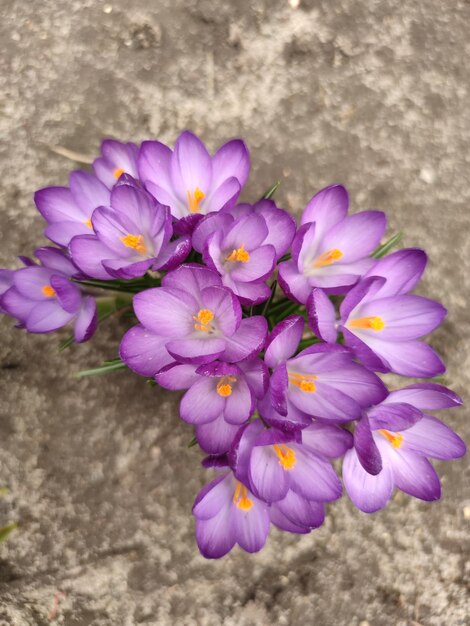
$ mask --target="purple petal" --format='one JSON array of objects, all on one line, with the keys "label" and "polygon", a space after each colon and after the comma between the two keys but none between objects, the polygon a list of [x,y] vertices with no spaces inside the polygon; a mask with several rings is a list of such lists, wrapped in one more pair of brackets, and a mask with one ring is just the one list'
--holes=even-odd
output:
[{"label": "purple petal", "polygon": [[280,285],[286,296],[300,303],[306,303],[311,292],[312,288],[308,280],[303,273],[300,273],[294,261],[290,260],[290,261],[283,262],[278,265],[278,280]]},{"label": "purple petal", "polygon": [[45,246],[35,250],[35,255],[40,261],[43,266],[57,271],[66,275],[71,276],[77,273],[77,269],[68,257],[66,257],[63,251],[49,246]]},{"label": "purple petal", "polygon": [[268,367],[274,368],[282,362],[287,361],[295,352],[302,337],[304,326],[304,319],[300,316],[292,315],[283,320],[274,327],[268,339],[264,360]]},{"label": "purple petal", "polygon": [[269,373],[264,361],[258,357],[252,360],[239,362],[239,367],[243,372],[251,390],[258,399],[263,398],[268,388],[269,382]]},{"label": "purple petal", "polygon": [[319,377],[319,382],[326,384],[339,390],[355,400],[361,407],[366,408],[382,401],[386,397],[388,393],[386,388],[382,381],[374,374],[360,365],[355,363],[351,363],[345,367],[334,371],[323,372]]},{"label": "purple petal", "polygon": [[385,283],[385,279],[382,277],[373,277],[363,278],[347,295],[341,304],[340,309],[340,316],[343,323],[347,320],[351,313],[362,300],[369,299],[374,297],[376,293],[380,290]]},{"label": "purple petal", "polygon": [[387,397],[386,401],[377,406],[373,407],[368,411],[371,427],[375,430],[383,429],[395,431],[401,431],[409,428],[424,416],[419,409],[407,403],[389,402]]},{"label": "purple petal", "polygon": [[94,298],[90,296],[86,296],[83,300],[74,325],[74,332],[75,342],[80,343],[89,340],[96,330],[98,322],[96,302]]},{"label": "purple petal", "polygon": [[37,301],[28,298],[20,293],[16,288],[12,287],[4,293],[1,299],[1,303],[2,311],[17,319],[22,323],[24,323],[31,311],[36,305]]},{"label": "purple petal", "polygon": [[284,210],[276,207],[275,203],[270,200],[262,200],[254,205],[253,209],[264,218],[268,229],[268,234],[263,243],[273,245],[275,249],[277,258],[282,257],[288,250],[293,240],[296,230],[296,226],[295,221],[292,216]]},{"label": "purple petal", "polygon": [[171,176],[175,189],[180,197],[184,199],[188,191],[193,194],[197,188],[207,195],[211,184],[212,174],[212,160],[203,143],[192,132],[185,131],[179,135],[175,145],[171,161]]},{"label": "purple petal", "polygon": [[[270,521],[274,525],[280,530],[291,533],[300,534],[307,534],[312,530],[305,526],[300,526],[293,523],[280,509],[278,505],[280,503],[273,503],[269,508]],[[309,501],[302,500],[307,503]]]},{"label": "purple petal", "polygon": [[208,195],[208,197],[204,199],[204,210],[206,214],[213,211],[219,211],[230,208],[234,205],[240,193],[241,189],[240,183],[234,176],[225,181],[219,186],[213,189],[212,193]]},{"label": "purple petal", "polygon": [[50,240],[58,245],[65,247],[68,246],[73,237],[80,235],[86,235],[91,233],[92,229],[84,222],[63,221],[51,224],[45,228],[44,235]]},{"label": "purple petal", "polygon": [[266,319],[261,316],[253,316],[253,317],[242,319],[236,333],[230,337],[225,337],[226,347],[221,359],[226,361],[235,362],[251,359],[259,353],[263,347],[266,339],[268,327]]},{"label": "purple petal", "polygon": [[231,495],[233,491],[233,483],[229,472],[219,476],[202,488],[198,494],[193,505],[192,512],[197,519],[204,520],[210,519],[219,513],[221,509],[229,503],[231,499]]},{"label": "purple petal", "polygon": [[175,390],[187,389],[199,379],[199,376],[196,372],[196,366],[192,364],[171,363],[156,374],[155,379],[158,384],[166,389]]},{"label": "purple petal", "polygon": [[78,287],[72,283],[68,278],[62,275],[53,275],[50,279],[50,284],[56,293],[55,294],[62,308],[69,313],[75,314],[79,308],[81,303],[81,293]]},{"label": "purple petal", "polygon": [[330,463],[325,461],[298,445],[294,446],[296,458],[296,463],[289,474],[292,490],[299,495],[309,500],[321,502],[327,502],[335,500],[341,497],[342,489],[340,481]]},{"label": "purple petal", "polygon": [[170,165],[172,153],[171,149],[162,143],[155,141],[144,141],[140,147],[138,158],[138,165],[139,177],[144,183],[150,181],[158,185],[173,196],[172,184],[170,172]]},{"label": "purple petal", "polygon": [[65,187],[49,187],[35,191],[34,199],[37,209],[48,223],[54,223],[74,220],[80,222],[86,222],[87,216],[79,207],[75,201],[69,188]]},{"label": "purple petal", "polygon": [[250,252],[250,260],[246,263],[237,263],[234,268],[230,273],[231,276],[234,281],[240,281],[249,283],[254,281],[259,282],[263,281],[268,278],[273,270],[276,263],[276,256],[274,247],[270,245],[262,245],[262,246]]},{"label": "purple petal", "polygon": [[445,370],[445,366],[441,359],[431,347],[419,341],[394,342],[382,341],[367,337],[367,344],[377,355],[389,365],[390,370],[403,376],[428,378],[443,374]]},{"label": "purple petal", "polygon": [[194,323],[193,316],[197,308],[187,294],[178,290],[161,287],[146,290],[135,295],[133,299],[133,304],[135,313],[140,322],[153,333],[174,338],[187,336],[194,331]]},{"label": "purple petal", "polygon": [[90,235],[82,235],[74,237],[70,243],[70,250],[73,261],[83,273],[90,277],[107,280],[113,277],[103,268],[102,260],[107,259],[113,256],[112,252],[94,236]]},{"label": "purple petal", "polygon": [[282,466],[272,447],[273,446],[257,446],[252,449],[250,457],[250,463],[249,476],[251,488],[255,495],[264,501],[269,503],[281,500],[285,497],[289,489],[289,473]]},{"label": "purple petal", "polygon": [[93,174],[81,171],[76,171],[71,173],[69,181],[72,194],[75,201],[85,216],[85,220],[90,218],[95,208],[102,206],[109,206],[110,200],[110,193],[106,186],[93,175]]},{"label": "purple petal", "polygon": [[244,142],[240,140],[233,140],[226,143],[219,148],[215,154],[212,161],[213,173],[212,184],[213,188],[220,186],[223,182],[234,176],[239,182],[241,186],[244,186],[248,178],[250,167],[250,159],[249,152]]},{"label": "purple petal", "polygon": [[424,417],[403,433],[403,439],[402,449],[424,456],[444,460],[454,459],[462,457],[466,452],[466,444],[451,428],[433,416],[428,415],[424,415]]},{"label": "purple petal", "polygon": [[354,445],[359,460],[364,469],[370,474],[375,475],[379,474],[381,471],[383,466],[381,456],[373,437],[368,417],[365,415],[357,422],[354,434]]},{"label": "purple petal", "polygon": [[265,421],[272,426],[287,432],[294,432],[311,424],[312,420],[309,416],[297,409],[292,403],[288,401],[287,406],[287,415],[284,416],[277,412],[272,405],[271,391],[269,391],[264,398],[258,402],[258,410]]},{"label": "purple petal", "polygon": [[35,333],[46,333],[51,332],[66,325],[73,317],[73,313],[69,313],[64,310],[57,301],[51,301],[49,302],[38,302],[31,311],[28,316],[25,324],[28,332]]},{"label": "purple petal", "polygon": [[260,247],[268,235],[268,229],[265,221],[262,216],[252,213],[233,221],[224,239],[224,247],[228,250],[237,249],[243,244],[246,249],[250,251]]},{"label": "purple petal", "polygon": [[167,337],[162,337],[151,332],[142,326],[139,325],[132,328],[126,332],[121,342],[119,350],[119,355],[129,368],[143,376],[152,377],[161,369],[173,361],[165,347],[167,341]]},{"label": "purple petal", "polygon": [[389,461],[392,469],[394,482],[397,487],[406,493],[417,498],[427,501],[439,500],[441,494],[440,481],[434,469],[429,461],[423,457],[412,452],[407,451],[402,448],[399,449],[389,446]]},{"label": "purple petal", "polygon": [[224,285],[231,289],[238,297],[241,304],[247,306],[253,306],[259,304],[268,300],[271,294],[271,289],[264,283],[254,283],[234,282],[227,273],[223,278]]},{"label": "purple petal", "polygon": [[231,395],[226,398],[224,413],[224,418],[228,423],[240,425],[248,420],[253,412],[253,401],[251,392],[245,380],[239,377],[235,384],[233,386]]},{"label": "purple petal", "polygon": [[419,249],[404,249],[395,252],[377,261],[369,271],[367,276],[378,276],[386,278],[386,282],[382,287],[380,291],[380,298],[407,293],[413,289],[419,281],[423,273],[427,263],[427,257],[424,251]]},{"label": "purple petal", "polygon": [[313,393],[304,392],[294,385],[290,385],[289,392],[289,397],[295,407],[304,413],[318,419],[327,420],[331,420],[337,423],[351,421],[359,418],[361,414],[361,407],[357,402],[344,393],[328,385],[322,385],[319,381]]},{"label": "purple petal", "polygon": [[172,340],[166,343],[166,347],[169,353],[177,360],[187,363],[196,363],[201,364],[208,363],[220,357],[224,352],[226,345],[226,340],[219,338],[206,338],[196,339],[183,338]]},{"label": "purple petal", "polygon": [[346,491],[357,508],[367,513],[373,513],[383,508],[390,499],[393,491],[393,482],[392,473],[389,467],[385,466],[378,475],[372,475],[365,470],[360,463],[355,450],[353,449],[346,452],[343,463],[343,479]]},{"label": "purple petal", "polygon": [[321,502],[309,501],[303,498],[291,490],[282,501],[276,502],[273,507],[280,511],[290,522],[297,526],[304,527],[311,529],[320,527],[323,523],[325,515],[324,506]]},{"label": "purple petal", "polygon": [[191,240],[189,236],[185,235],[171,242],[162,250],[152,268],[155,272],[157,270],[164,271],[171,271],[180,265],[187,257],[191,251]]},{"label": "purple petal", "polygon": [[185,264],[165,275],[162,282],[162,286],[167,287],[176,288],[186,292],[193,296],[196,301],[200,303],[200,295],[202,290],[209,287],[222,285],[222,281],[219,275],[212,270],[201,265],[191,264]]},{"label": "purple petal", "polygon": [[336,249],[340,250],[342,254],[340,264],[348,264],[359,260],[369,255],[378,246],[386,228],[386,218],[384,213],[377,211],[364,211],[347,217],[339,222],[325,234],[319,247],[317,252],[317,256],[332,249]]},{"label": "purple petal", "polygon": [[345,344],[354,353],[357,358],[364,366],[370,370],[380,372],[387,372],[391,370],[387,361],[376,354],[370,347],[354,334],[350,332],[347,328],[343,328],[342,331],[344,336]]},{"label": "purple petal", "polygon": [[236,539],[241,548],[250,553],[253,553],[261,550],[265,543],[268,535],[270,522],[268,508],[264,503],[252,498],[250,493],[250,498],[253,502],[252,508],[248,511],[243,511],[233,506],[234,514],[233,524],[236,535]]},{"label": "purple petal", "polygon": [[451,390],[441,385],[434,383],[417,383],[395,391],[391,392],[387,399],[387,402],[403,402],[408,403],[422,410],[437,410],[457,406],[462,404],[461,398]]},{"label": "purple petal", "polygon": [[353,438],[351,433],[336,425],[325,424],[320,422],[314,422],[310,425],[301,431],[302,443],[304,448],[308,449],[318,455],[330,458],[336,458],[342,456],[353,444]]},{"label": "purple petal", "polygon": [[183,420],[191,424],[204,424],[214,420],[223,413],[226,401],[225,398],[217,393],[215,382],[209,378],[202,377],[191,386],[183,397],[180,404],[180,415]]},{"label": "purple petal", "polygon": [[302,225],[309,222],[316,222],[321,232],[321,236],[341,220],[345,218],[347,214],[349,204],[348,191],[341,185],[336,184],[323,189],[313,196],[304,210],[301,220]]},{"label": "purple petal", "polygon": [[210,235],[217,231],[222,232],[229,228],[230,225],[233,221],[233,217],[227,213],[214,212],[209,214],[199,221],[192,235],[192,242],[194,249],[201,253],[203,252],[206,243]]},{"label": "purple petal", "polygon": [[228,424],[221,415],[213,421],[206,424],[201,424],[196,426],[196,436],[199,446],[206,452],[210,454],[224,454],[229,450],[240,428],[239,425]]},{"label": "purple petal", "polygon": [[276,412],[283,416],[287,416],[288,409],[287,408],[287,395],[289,382],[287,368],[285,363],[280,363],[273,372],[270,381],[271,402],[273,407]]},{"label": "purple petal", "polygon": [[241,321],[241,307],[235,295],[227,287],[214,286],[204,289],[201,293],[201,298],[205,308],[209,309],[214,315],[215,324],[222,332],[225,336],[231,336],[236,332]]},{"label": "purple petal", "polygon": [[315,335],[324,341],[331,343],[335,343],[337,338],[336,319],[336,314],[334,305],[323,290],[315,288],[311,293],[307,301],[306,306],[308,314],[309,324]]}]

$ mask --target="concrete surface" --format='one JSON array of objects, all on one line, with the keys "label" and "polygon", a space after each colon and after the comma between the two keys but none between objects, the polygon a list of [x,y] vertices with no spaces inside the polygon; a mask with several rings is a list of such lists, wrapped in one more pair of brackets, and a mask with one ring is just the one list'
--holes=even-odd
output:
[{"label": "concrete surface", "polygon": [[[403,227],[406,245],[426,247],[431,258],[422,292],[445,302],[450,316],[432,340],[448,362],[448,382],[468,400],[470,341],[467,301],[470,277],[470,111],[469,38],[470,2],[461,0],[323,0],[279,0],[220,2],[213,0],[108,0],[0,0],[0,34],[3,51],[0,59],[1,209],[0,266],[12,265],[15,253],[29,253],[41,241],[42,222],[32,203],[32,190],[50,184],[65,184],[72,163],[48,150],[48,143],[94,155],[103,135],[136,140],[153,137],[172,142],[184,126],[199,132],[212,148],[231,136],[242,135],[250,146],[254,165],[245,197],[255,198],[277,178],[284,180],[276,199],[296,213],[316,189],[337,180],[349,185],[355,210],[374,207],[388,211],[391,233]],[[399,495],[384,512],[366,517],[345,501],[331,507],[325,527],[304,538],[273,532],[264,551],[253,557],[238,551],[218,562],[207,562],[197,554],[190,511],[193,498],[207,477],[195,449],[187,449],[191,430],[177,419],[177,395],[149,388],[135,375],[123,373],[99,379],[77,380],[70,375],[79,368],[114,356],[123,326],[103,325],[92,344],[57,353],[58,342],[66,336],[27,336],[1,318],[0,483],[10,489],[0,500],[0,525],[16,519],[21,526],[0,549],[0,624],[81,626],[182,625],[461,626],[469,623],[468,531],[470,502],[468,461],[438,464],[445,492],[442,502],[430,505]],[[449,423],[470,441],[468,408],[447,415]]]}]

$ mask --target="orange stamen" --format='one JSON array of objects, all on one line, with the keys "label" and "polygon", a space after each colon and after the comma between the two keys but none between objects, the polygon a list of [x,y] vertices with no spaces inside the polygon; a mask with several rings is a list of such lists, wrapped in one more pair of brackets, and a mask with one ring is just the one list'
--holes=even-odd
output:
[{"label": "orange stamen", "polygon": [[87,227],[91,229],[93,229],[92,222],[90,218],[88,219],[84,222]]},{"label": "orange stamen", "polygon": [[235,262],[241,262],[245,263],[249,261],[250,257],[249,252],[244,249],[244,244],[240,244],[242,245],[237,249],[235,249],[226,257],[226,261]]},{"label": "orange stamen", "polygon": [[233,498],[233,502],[235,503],[238,508],[244,511],[248,511],[253,507],[253,502],[248,496],[247,488],[238,481],[237,480],[235,490]]},{"label": "orange stamen", "polygon": [[396,448],[400,448],[402,445],[404,440],[404,436],[400,433],[392,433],[387,430],[383,429],[381,429],[377,431],[390,442],[390,444]]},{"label": "orange stamen", "polygon": [[273,447],[274,450],[279,459],[279,463],[283,468],[285,470],[291,470],[295,465],[297,461],[296,458],[295,451],[287,446],[283,444],[274,444]]},{"label": "orange stamen", "polygon": [[232,393],[233,387],[233,383],[237,380],[236,376],[223,376],[219,381],[216,388],[218,394],[223,397],[229,397]]},{"label": "orange stamen", "polygon": [[124,169],[122,168],[116,168],[113,173],[113,174],[116,180],[117,179],[124,173]]},{"label": "orange stamen", "polygon": [[50,298],[54,297],[56,294],[56,292],[53,287],[49,285],[44,285],[41,290],[44,296]]},{"label": "orange stamen", "polygon": [[313,381],[317,379],[317,376],[313,375],[305,375],[294,373],[289,372],[288,378],[290,383],[298,387],[302,391],[306,392],[311,393],[316,391],[316,386]]},{"label": "orange stamen", "polygon": [[195,213],[199,212],[199,205],[201,201],[205,198],[205,194],[197,186],[193,194],[187,189],[187,194],[189,209],[191,213]]},{"label": "orange stamen", "polygon": [[140,254],[146,254],[147,250],[145,245],[143,235],[137,235],[129,234],[120,238],[120,239],[125,246],[135,250]]},{"label": "orange stamen", "polygon": [[199,331],[205,332],[209,332],[211,330],[210,323],[213,320],[214,316],[213,312],[207,309],[202,309],[198,312],[198,316],[192,316],[195,321],[194,328]]},{"label": "orange stamen", "polygon": [[339,260],[343,255],[342,251],[338,249],[334,248],[324,253],[318,257],[313,261],[313,267],[320,268],[331,264]]},{"label": "orange stamen", "polygon": [[351,320],[347,323],[347,327],[351,328],[362,329],[368,329],[376,331],[382,330],[385,326],[385,322],[381,317],[377,316],[370,316]]}]

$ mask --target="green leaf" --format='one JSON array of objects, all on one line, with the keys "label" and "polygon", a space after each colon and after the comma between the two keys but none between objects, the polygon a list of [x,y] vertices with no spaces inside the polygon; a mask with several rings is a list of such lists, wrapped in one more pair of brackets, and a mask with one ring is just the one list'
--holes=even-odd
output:
[{"label": "green leaf", "polygon": [[188,448],[191,448],[198,444],[196,437],[193,437],[188,445]]},{"label": "green leaf", "polygon": [[73,375],[75,378],[79,378],[89,376],[93,376],[106,374],[127,369],[127,365],[119,359],[114,360],[106,361],[101,365],[95,368],[84,370],[77,372]]},{"label": "green leaf", "polygon": [[6,540],[13,530],[17,529],[18,526],[17,523],[10,523],[9,525],[5,526],[2,528],[0,528],[0,542],[2,542]]},{"label": "green leaf", "polygon": [[399,243],[402,237],[402,233],[400,232],[396,234],[386,242],[378,247],[371,255],[371,257],[378,259],[384,256],[393,248]]},{"label": "green leaf", "polygon": [[278,180],[269,188],[261,198],[262,199],[268,199],[272,198],[272,197],[280,186],[281,182]]},{"label": "green leaf", "polygon": [[271,294],[264,306],[261,315],[265,318],[269,309],[273,301],[276,292],[277,284],[279,283],[275,279],[271,285]]}]

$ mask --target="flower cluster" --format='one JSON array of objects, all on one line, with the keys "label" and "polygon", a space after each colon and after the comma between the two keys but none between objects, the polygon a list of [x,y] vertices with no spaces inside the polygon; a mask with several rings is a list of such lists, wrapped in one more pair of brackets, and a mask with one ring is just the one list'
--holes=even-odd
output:
[{"label": "flower cluster", "polygon": [[223,557],[236,544],[250,553],[263,547],[271,525],[286,532],[305,534],[324,523],[325,505],[342,497],[342,485],[332,459],[342,459],[342,478],[348,496],[360,510],[371,513],[385,507],[395,488],[428,502],[440,498],[440,481],[429,459],[453,459],[465,454],[465,444],[451,429],[428,412],[461,405],[458,395],[432,380],[389,391],[379,374],[390,372],[403,376],[431,379],[444,373],[444,363],[432,348],[421,340],[441,323],[447,311],[438,303],[413,293],[428,261],[422,249],[403,249],[389,254],[396,237],[381,246],[387,217],[380,211],[364,211],[348,215],[348,193],[342,185],[332,185],[315,194],[302,213],[300,225],[271,199],[274,188],[253,205],[237,202],[250,170],[249,154],[242,140],[228,141],[212,157],[197,136],[183,131],[173,149],[157,141],[144,141],[140,146],[105,140],[91,172],[73,171],[68,187],[48,187],[35,193],[35,203],[46,224],[44,235],[55,245],[36,249],[37,262],[22,256],[22,269],[0,271],[0,308],[30,333],[47,333],[72,322],[75,331],[68,343],[88,340],[105,314],[110,292],[117,294],[114,311],[132,302],[134,321],[121,340],[119,358],[87,373],[100,373],[127,367],[169,390],[185,390],[180,403],[180,418],[194,427],[195,441],[206,455],[202,464],[218,475],[200,491],[193,506],[199,550],[207,558]]}]

